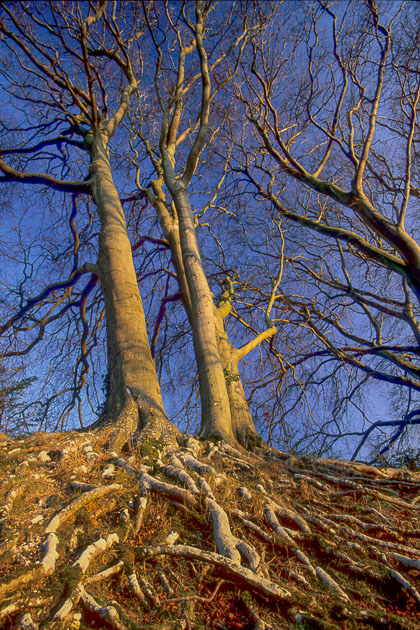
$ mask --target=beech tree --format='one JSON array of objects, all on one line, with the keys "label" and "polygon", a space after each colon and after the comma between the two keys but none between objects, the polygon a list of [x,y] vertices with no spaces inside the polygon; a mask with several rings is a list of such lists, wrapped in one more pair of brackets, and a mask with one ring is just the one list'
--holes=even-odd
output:
[{"label": "beech tree", "polygon": [[[304,328],[311,336],[312,349],[289,358],[297,370],[305,362],[306,377],[293,385],[301,399],[308,396],[311,383],[318,391],[329,378],[348,383],[331,419],[321,418],[314,431],[314,439],[324,435],[329,444],[347,432],[338,427],[346,402],[356,401],[359,390],[377,380],[406,390],[400,409],[401,418],[384,418],[389,427],[407,426],[418,421],[419,355],[419,331],[420,247],[418,243],[418,124],[417,115],[420,92],[418,54],[419,33],[413,4],[397,3],[388,7],[374,2],[333,4],[320,2],[306,5],[300,13],[277,6],[278,16],[253,37],[252,52],[242,63],[242,74],[236,78],[233,91],[247,121],[243,135],[234,137],[233,177],[240,181],[244,194],[266,203],[275,221],[281,221],[293,253],[293,243],[301,243],[301,257],[290,256],[290,284],[277,299],[279,320],[291,332]],[[352,374],[353,385],[343,373]]]},{"label": "beech tree", "polygon": [[[21,365],[39,373],[37,401],[27,403],[25,412],[41,407],[40,429],[56,429],[24,436],[0,435],[0,627],[26,629],[111,628],[122,630],[205,627],[211,629],[364,626],[415,629],[420,595],[412,578],[418,568],[419,473],[408,469],[396,470],[281,451],[257,441],[248,408],[263,412],[263,437],[278,447],[282,408],[291,416],[284,432],[309,444],[301,401],[313,406],[338,386],[344,366],[349,373],[336,404],[355,399],[365,377],[381,378],[409,393],[401,431],[415,418],[416,355],[412,338],[399,344],[406,330],[416,333],[415,279],[403,254],[411,249],[416,231],[408,200],[403,248],[397,251],[357,216],[379,200],[385,200],[384,221],[398,207],[387,201],[404,197],[397,169],[392,189],[385,164],[372,139],[362,176],[367,200],[348,188],[350,168],[334,145],[350,119],[327,125],[332,96],[296,66],[288,74],[287,65],[303,47],[312,59],[335,4],[276,2],[273,17],[268,2],[151,1],[24,2],[0,4],[1,187],[0,251],[3,264],[0,292],[1,350],[0,397],[20,393],[1,384],[7,369],[32,390]],[[373,53],[400,7],[385,5],[386,28],[370,0],[346,30],[352,3],[336,5],[351,47],[348,59],[338,44],[333,49],[367,101],[352,106],[354,120],[375,102],[357,63],[374,58]],[[202,435],[216,440],[182,436],[165,414],[160,387],[183,361],[191,328],[202,396]],[[325,405],[317,419],[319,451],[345,435],[338,408],[332,433]],[[287,148],[293,160],[272,146],[285,134],[272,125],[278,108],[298,130]],[[100,375],[106,370],[101,418],[84,432],[56,430],[70,427],[69,414],[76,410],[81,425],[96,415]],[[370,141],[360,122],[348,135],[357,162]],[[260,352],[247,360],[252,378],[239,382],[238,360],[254,348]],[[324,80],[335,65],[323,55],[317,77]],[[360,451],[376,429],[374,424],[358,434]],[[417,146],[405,127],[396,126],[414,155]],[[196,382],[192,350],[184,362]],[[320,154],[326,170],[309,170]],[[415,99],[396,102],[408,113]],[[334,204],[355,194],[352,207]],[[249,452],[228,441],[256,445]],[[285,75],[284,91],[276,89],[276,80]],[[367,115],[367,130],[380,110]],[[324,150],[316,134],[328,134]],[[166,351],[167,363],[152,360]],[[412,35],[409,21],[399,22]]]},{"label": "beech tree", "polygon": [[[79,199],[91,196],[95,204],[99,226],[97,260],[79,261],[79,236],[72,216],[70,226],[73,236],[73,265],[67,279],[62,276],[46,286],[35,296],[20,295],[20,307],[2,324],[1,332],[12,336],[29,325],[36,337],[29,342],[25,351],[41,339],[48,325],[76,305],[80,310],[82,332],[80,336],[81,350],[77,388],[84,384],[87,370],[86,345],[89,330],[86,317],[86,298],[99,281],[105,306],[109,392],[103,421],[112,421],[114,446],[124,442],[139,429],[169,439],[177,433],[164,410],[154,362],[151,356],[144,315],[123,210],[114,181],[109,152],[111,141],[128,111],[130,99],[137,88],[136,74],[141,60],[139,41],[145,25],[133,5],[102,2],[95,8],[93,4],[17,3],[2,6],[0,27],[3,48],[11,67],[2,70],[5,87],[10,96],[9,118],[13,118],[11,107],[22,102],[25,109],[17,126],[3,124],[3,145],[0,163],[1,183],[13,190],[18,187],[53,189],[55,195],[51,203],[57,203],[63,192],[73,201],[75,215]],[[72,289],[88,275],[88,279],[75,302],[71,298]],[[59,311],[47,300],[52,294]]]},{"label": "beech tree", "polygon": [[[289,5],[252,4],[230,5],[226,15],[212,4],[151,3],[142,5],[119,3],[83,9],[75,5],[45,5],[45,20],[35,6],[14,3],[3,10],[3,85],[16,109],[6,108],[2,130],[2,163],[4,200],[12,195],[18,244],[28,239],[17,266],[23,277],[4,285],[3,318],[3,360],[20,360],[39,351],[51,362],[44,369],[49,385],[30,406],[40,408],[40,425],[59,408],[54,428],[62,428],[75,409],[80,419],[97,411],[101,372],[108,372],[104,389],[108,398],[102,419],[130,418],[131,434],[141,406],[139,429],[156,413],[156,423],[173,432],[165,414],[146,335],[144,313],[139,316],[147,361],[132,362],[133,373],[143,364],[150,367],[150,392],[141,394],[129,373],[130,348],[119,353],[120,336],[110,332],[118,318],[110,306],[115,297],[100,268],[106,268],[107,227],[96,185],[96,128],[109,155],[112,175],[123,200],[116,201],[120,225],[126,224],[127,257],[133,258],[137,285],[144,287],[153,350],[167,306],[181,297],[193,335],[201,398],[201,433],[247,444],[260,440],[255,428],[272,443],[326,451],[347,436],[363,442],[370,426],[361,395],[373,396],[372,381],[394,386],[395,413],[383,419],[391,431],[416,423],[418,380],[418,316],[412,268],[392,244],[359,217],[369,212],[393,234],[392,215],[400,198],[405,221],[398,228],[407,255],[416,248],[414,215],[416,154],[415,109],[419,94],[412,54],[417,34],[404,12],[410,7],[384,13],[390,37],[384,35],[375,4],[358,5],[356,11],[310,3],[291,13]],[[23,226],[23,216],[35,216],[21,192],[29,190],[44,216],[34,222],[33,247]],[[176,348],[187,333],[179,310],[174,317],[174,338],[166,334],[161,347]],[[394,133],[405,157],[386,164],[386,151]],[[355,166],[364,150],[366,156],[357,194],[351,189]],[[344,426],[343,413],[353,410],[367,425],[353,429]],[[162,234],[156,232],[147,204],[155,206]],[[106,317],[108,369],[103,365],[103,330]],[[247,382],[243,382],[237,363],[247,354]],[[231,223],[227,224],[213,210],[218,198]],[[166,276],[169,250],[177,278]],[[229,252],[233,232],[243,251]],[[375,90],[369,68],[379,68]],[[137,191],[132,190],[133,165],[137,172]],[[178,285],[172,296],[167,293],[168,282]],[[251,360],[247,353],[259,347],[259,356]],[[125,323],[126,340],[136,338]],[[121,268],[121,283],[132,275]],[[34,254],[36,247],[43,248],[36,264]],[[161,360],[158,375],[167,380]],[[304,418],[296,430],[296,413]],[[156,405],[145,409],[155,395]]]},{"label": "beech tree", "polygon": [[[200,170],[199,160],[207,140],[211,107],[219,93],[235,74],[248,39],[259,26],[261,17],[253,27],[251,13],[235,16],[232,4],[228,18],[220,12],[214,18],[212,5],[202,6],[199,2],[196,6],[195,23],[185,6],[175,5],[158,12],[156,5],[150,5],[146,13],[147,24],[154,42],[156,62],[149,71],[154,73],[155,97],[157,101],[152,125],[146,121],[151,119],[148,112],[145,116],[141,98],[137,114],[133,116],[131,132],[140,137],[156,172],[148,188],[141,188],[139,173],[136,179],[139,187],[156,209],[163,234],[169,245],[182,299],[193,334],[195,356],[198,368],[201,400],[201,436],[206,437],[220,437],[247,445],[260,440],[255,430],[244,392],[238,367],[239,360],[264,340],[273,336],[276,330],[266,313],[267,329],[237,350],[230,342],[223,323],[230,311],[233,292],[232,281],[226,277],[226,288],[215,305],[202,263],[196,233],[198,218],[193,211],[190,192],[202,176],[201,171],[208,170],[208,159]],[[173,68],[165,52],[169,41]],[[215,181],[211,203],[217,195],[218,185]],[[223,76],[213,87],[211,76]],[[216,37],[224,46],[212,44]],[[208,58],[207,50],[212,48],[212,56]],[[199,211],[200,216],[204,216],[205,208]],[[156,130],[156,119],[161,122]]]}]

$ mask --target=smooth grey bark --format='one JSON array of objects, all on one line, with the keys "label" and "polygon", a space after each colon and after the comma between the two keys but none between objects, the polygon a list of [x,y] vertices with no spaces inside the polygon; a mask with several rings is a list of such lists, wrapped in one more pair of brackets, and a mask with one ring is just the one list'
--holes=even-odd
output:
[{"label": "smooth grey bark", "polygon": [[225,317],[221,310],[214,306],[214,315],[217,341],[219,353],[223,368],[230,406],[232,429],[233,433],[237,441],[246,448],[251,448],[251,447],[262,443],[262,439],[257,432],[250,412],[238,366],[240,357],[238,351],[230,342],[225,328],[224,321]]},{"label": "smooth grey bark", "polygon": [[178,189],[173,191],[174,202],[177,209],[182,257],[191,298],[192,328],[195,354],[198,368],[202,410],[200,435],[205,438],[220,437],[230,442],[235,441],[232,425],[229,400],[222,363],[220,358],[217,340],[213,310],[213,298],[202,265],[197,242],[192,211],[187,193],[180,185]]},{"label": "smooth grey bark", "polygon": [[[232,423],[231,408],[225,376],[226,368],[221,359],[218,343],[220,337],[216,332],[213,298],[203,269],[196,237],[194,218],[189,198],[188,188],[196,169],[208,133],[210,105],[212,99],[211,88],[211,73],[225,58],[228,52],[220,52],[219,58],[214,59],[210,69],[204,40],[210,37],[211,27],[205,25],[210,7],[200,0],[195,1],[195,20],[188,21],[184,15],[185,22],[194,35],[189,41],[183,30],[171,22],[169,30],[177,34],[173,46],[173,60],[178,50],[178,64],[174,67],[177,82],[168,101],[167,86],[162,93],[159,79],[164,71],[162,61],[167,42],[163,46],[160,35],[156,37],[147,11],[146,18],[158,55],[154,83],[162,116],[159,145],[159,157],[152,151],[149,141],[145,139],[140,128],[140,133],[158,177],[152,184],[154,195],[159,211],[165,204],[162,188],[164,182],[172,198],[174,214],[178,223],[180,253],[175,258],[174,262],[179,278],[180,287],[192,329],[195,355],[198,369],[201,404],[201,436],[207,438],[221,438],[234,443],[236,438]],[[197,115],[197,123],[191,126],[189,110],[187,116],[187,126],[181,133],[180,125],[184,110],[184,103],[195,81],[185,75],[187,57],[196,51],[198,56],[199,70],[197,75],[201,80],[201,97]],[[188,138],[192,142],[182,168],[182,174],[177,174],[175,154],[178,146]],[[229,52],[238,47],[241,55],[246,40],[251,32],[245,22],[243,32],[229,45]],[[168,212],[164,210],[161,217],[161,225],[168,223]],[[228,80],[236,73],[238,66],[234,64],[234,69]]]},{"label": "smooth grey bark", "polygon": [[106,407],[106,422],[113,425],[111,441],[114,447],[121,446],[137,432],[142,431],[142,437],[151,436],[169,441],[177,434],[177,430],[167,418],[164,408],[154,362],[150,350],[143,307],[136,277],[123,209],[112,177],[106,135],[97,132],[90,137],[92,188],[93,197],[97,207],[101,224],[98,263],[105,304],[110,391]]},{"label": "smooth grey bark", "polygon": [[191,322],[195,355],[198,369],[201,403],[201,426],[200,435],[205,438],[222,438],[229,442],[236,442],[232,427],[229,399],[227,391],[223,368],[218,349],[213,308],[213,298],[202,265],[195,232],[194,219],[187,191],[183,184],[171,177],[166,177],[166,182],[170,191],[176,210],[179,227],[179,239],[191,306]]},{"label": "smooth grey bark", "polygon": [[[142,33],[143,19],[121,6],[116,13],[116,3],[97,3],[76,3],[77,11],[63,3],[56,3],[53,23],[23,1],[1,11],[0,19],[1,36],[16,62],[12,69],[23,77],[20,98],[27,99],[30,108],[34,102],[31,84],[45,106],[46,112],[36,114],[45,125],[30,127],[30,112],[26,113],[30,135],[40,140],[30,147],[28,141],[9,149],[9,154],[25,153],[54,164],[54,153],[45,156],[41,151],[45,146],[56,146],[64,154],[62,144],[89,151],[90,157],[90,177],[81,182],[59,180],[50,173],[19,172],[0,159],[0,182],[16,181],[26,184],[41,184],[57,190],[79,194],[92,194],[100,218],[99,253],[95,272],[100,279],[104,295],[110,389],[103,421],[112,424],[111,444],[119,447],[136,432],[155,437],[173,437],[177,432],[165,414],[154,362],[151,355],[142,305],[123,210],[113,181],[107,144],[128,112],[131,97],[138,89],[136,75],[137,55],[130,55],[130,46]],[[45,135],[51,124],[64,124],[54,139]],[[12,95],[18,84],[11,73],[8,91]],[[48,42],[43,41],[47,32]]]},{"label": "smooth grey bark", "polygon": [[[213,311],[217,348],[222,367],[229,403],[232,433],[236,441],[246,448],[262,441],[255,428],[246,398],[238,366],[240,358],[239,352],[230,342],[224,324],[224,320],[231,310],[230,295],[228,290],[221,297],[220,306],[213,305]],[[179,229],[179,222],[174,204],[172,204],[172,214],[168,211],[161,187],[153,182],[154,197],[149,197],[155,206],[162,231],[170,246],[172,261],[175,269],[184,307],[191,327],[193,326],[192,303],[183,260]]]}]

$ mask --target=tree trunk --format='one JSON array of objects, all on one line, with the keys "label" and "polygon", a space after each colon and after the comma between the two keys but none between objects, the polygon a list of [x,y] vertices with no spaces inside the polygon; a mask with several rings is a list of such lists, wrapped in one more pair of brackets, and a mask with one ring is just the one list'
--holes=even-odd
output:
[{"label": "tree trunk", "polygon": [[218,309],[214,306],[214,315],[216,330],[217,342],[220,358],[222,363],[229,400],[233,434],[238,442],[247,449],[251,449],[253,446],[262,444],[263,440],[256,431],[246,398],[238,366],[240,357],[238,351],[230,342],[224,326],[224,317],[219,313]]},{"label": "tree trunk", "polygon": [[213,298],[202,265],[195,233],[194,219],[188,195],[184,187],[178,182],[167,182],[177,211],[183,263],[188,286],[191,303],[191,320],[195,355],[198,368],[202,414],[200,436],[207,438],[222,438],[230,442],[236,442],[232,428],[229,399],[217,342],[213,309]]},{"label": "tree trunk", "polygon": [[110,391],[106,407],[106,421],[111,422],[114,429],[110,440],[114,448],[121,446],[137,432],[142,431],[142,435],[169,440],[178,432],[167,418],[163,405],[160,388],[153,359],[150,350],[143,307],[133,263],[131,247],[127,232],[124,214],[112,176],[106,138],[98,132],[92,140],[91,150],[92,156],[91,168],[93,180],[92,192],[99,214],[101,225],[98,262],[105,304]]},{"label": "tree trunk", "polygon": [[[256,431],[249,409],[238,367],[239,359],[237,350],[229,341],[224,325],[224,319],[230,310],[230,302],[228,310],[222,314],[221,310],[213,306],[218,353],[221,361],[229,403],[232,431],[234,437],[245,449],[263,441]],[[155,196],[152,200],[156,208],[162,231],[170,246],[172,262],[176,271],[178,283],[181,293],[184,306],[190,325],[193,326],[191,298],[182,257],[182,253],[179,230],[179,224],[175,209],[173,216],[167,210],[161,187],[155,182],[154,191]]]}]

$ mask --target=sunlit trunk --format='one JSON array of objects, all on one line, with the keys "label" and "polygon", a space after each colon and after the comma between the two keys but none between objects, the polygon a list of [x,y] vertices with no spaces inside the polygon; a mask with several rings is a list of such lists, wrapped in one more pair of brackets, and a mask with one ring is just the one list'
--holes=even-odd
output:
[{"label": "sunlit trunk", "polygon": [[[225,384],[229,401],[231,421],[231,428],[234,438],[243,446],[250,447],[261,442],[261,438],[256,431],[249,409],[238,367],[238,353],[234,346],[230,343],[224,325],[224,318],[213,305],[214,322],[215,326],[217,347],[223,371]],[[161,227],[165,237],[168,241],[171,249],[172,261],[176,271],[178,283],[180,288],[186,313],[191,326],[193,322],[190,293],[182,260],[182,254],[178,222],[176,217],[172,217],[163,210],[158,213]]]},{"label": "sunlit trunk", "polygon": [[246,398],[238,366],[239,360],[238,351],[230,342],[224,326],[224,319],[214,307],[216,332],[219,353],[223,368],[229,400],[232,428],[233,433],[237,441],[246,448],[251,448],[256,445],[262,443],[262,439],[255,430],[254,424]]},{"label": "sunlit trunk", "polygon": [[179,183],[172,183],[170,189],[176,208],[179,224],[180,243],[182,252],[182,260],[188,287],[191,306],[191,321],[195,355],[198,369],[201,403],[201,436],[208,438],[222,438],[230,442],[235,441],[232,429],[229,400],[217,343],[213,309],[213,298],[201,262],[195,231],[194,220],[187,192]]},{"label": "sunlit trunk", "polygon": [[98,263],[105,304],[110,391],[106,407],[106,416],[115,428],[115,443],[123,444],[138,430],[154,427],[158,433],[162,429],[170,430],[171,425],[165,413],[155,366],[150,350],[143,307],[133,263],[131,247],[127,232],[125,219],[121,203],[113,181],[106,141],[98,132],[92,143],[92,157],[93,195],[101,222]]}]

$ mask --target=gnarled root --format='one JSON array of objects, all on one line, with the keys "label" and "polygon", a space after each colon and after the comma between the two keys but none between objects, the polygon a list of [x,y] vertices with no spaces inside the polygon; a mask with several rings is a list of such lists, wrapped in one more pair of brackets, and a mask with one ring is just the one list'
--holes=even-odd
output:
[{"label": "gnarled root", "polygon": [[[75,629],[95,618],[95,624],[120,630],[131,626],[164,628],[163,620],[169,616],[191,628],[193,615],[185,606],[192,602],[210,628],[229,626],[228,611],[245,625],[247,618],[259,629],[284,628],[300,621],[334,629],[346,618],[362,624],[371,619],[409,630],[415,627],[415,607],[420,604],[420,596],[415,580],[420,564],[419,503],[412,504],[420,484],[412,474],[392,476],[337,462],[294,460],[270,450],[250,455],[223,443],[212,445],[186,437],[181,448],[176,440],[166,440],[162,426],[155,426],[156,432],[144,432],[128,454],[112,453],[99,447],[105,436],[97,432],[55,438],[54,453],[38,453],[35,441],[21,453],[0,451],[6,466],[7,482],[0,486],[0,503],[6,506],[0,553],[3,573],[0,577],[0,623],[3,627]],[[388,590],[401,608],[401,616],[387,600]],[[30,464],[21,466],[23,456]]]}]

